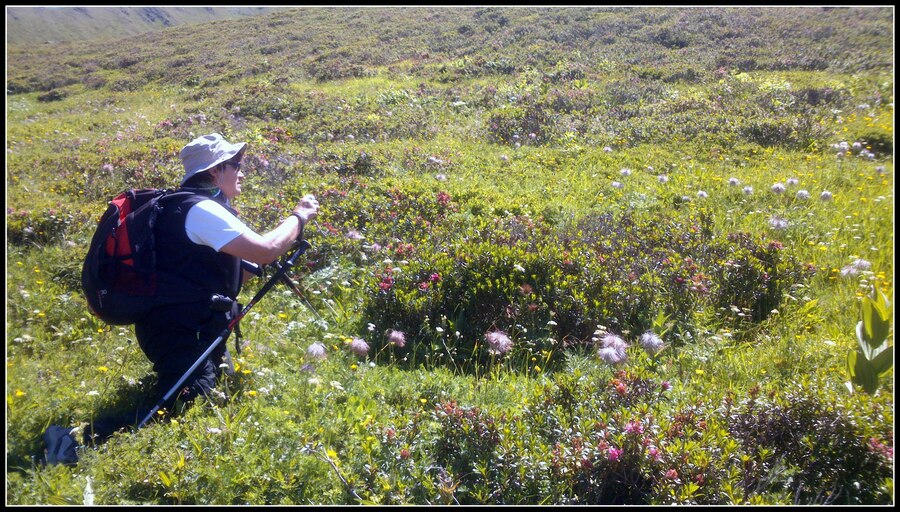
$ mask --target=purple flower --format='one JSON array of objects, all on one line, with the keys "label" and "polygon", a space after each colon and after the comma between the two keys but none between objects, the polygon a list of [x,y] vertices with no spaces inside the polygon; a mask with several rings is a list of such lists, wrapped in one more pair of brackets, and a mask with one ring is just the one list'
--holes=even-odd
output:
[{"label": "purple flower", "polygon": [[785,219],[779,216],[773,216],[769,218],[769,223],[772,228],[777,230],[781,230],[785,229],[789,226],[789,222]]},{"label": "purple flower", "polygon": [[729,186],[738,186],[740,183],[740,181],[736,178],[735,177],[731,177],[728,182]]},{"label": "purple flower", "polygon": [[800,189],[796,194],[796,198],[800,200],[805,200],[809,199],[810,195],[808,191],[803,189]]},{"label": "purple flower", "polygon": [[485,334],[485,338],[489,346],[489,353],[497,355],[501,355],[507,352],[511,349],[513,342],[504,331],[492,331]]},{"label": "purple flower", "polygon": [[400,348],[404,347],[406,343],[405,335],[402,331],[392,330],[388,330],[388,342]]},{"label": "purple flower", "polygon": [[319,360],[323,360],[327,357],[326,354],[326,347],[322,343],[316,342],[310,345],[307,350],[307,355],[310,359]]},{"label": "purple flower", "polygon": [[643,433],[643,427],[640,421],[634,421],[632,420],[627,423],[625,427],[625,432],[628,433],[640,434]]},{"label": "purple flower", "polygon": [[745,186],[743,189],[743,193],[746,195],[752,195],[753,193],[753,187],[751,186]]},{"label": "purple flower", "polygon": [[349,345],[350,350],[356,355],[360,357],[366,356],[369,351],[369,346],[367,342],[361,338],[354,337]]},{"label": "purple flower", "polygon": [[659,175],[657,178],[659,182],[663,184],[667,183],[669,179],[667,175]]},{"label": "purple flower", "polygon": [[871,264],[869,261],[862,259],[856,259],[850,264],[844,267],[840,272],[842,277],[854,276],[858,274],[862,271],[866,271],[871,268]]},{"label": "purple flower", "polygon": [[784,184],[780,183],[776,183],[772,185],[771,190],[774,193],[779,194],[784,192],[786,188]]},{"label": "purple flower", "polygon": [[641,336],[640,341],[642,346],[651,356],[657,354],[662,349],[664,344],[661,338],[651,331],[647,331]]},{"label": "purple flower", "polygon": [[821,193],[820,198],[823,201],[829,201],[833,199],[832,193],[826,190]]}]

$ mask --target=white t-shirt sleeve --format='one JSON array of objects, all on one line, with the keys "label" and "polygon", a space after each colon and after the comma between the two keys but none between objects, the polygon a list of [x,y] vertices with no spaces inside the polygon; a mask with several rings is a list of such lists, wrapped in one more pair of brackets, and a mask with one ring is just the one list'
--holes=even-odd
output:
[{"label": "white t-shirt sleeve", "polygon": [[197,244],[211,247],[218,252],[225,245],[242,234],[253,231],[220,204],[212,200],[202,200],[194,205],[188,212],[185,222],[186,233],[190,240]]}]

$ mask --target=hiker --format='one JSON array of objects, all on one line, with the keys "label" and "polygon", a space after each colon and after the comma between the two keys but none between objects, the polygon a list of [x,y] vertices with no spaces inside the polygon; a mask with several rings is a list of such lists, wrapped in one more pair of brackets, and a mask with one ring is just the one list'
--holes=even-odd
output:
[{"label": "hiker", "polygon": [[[316,217],[319,204],[313,195],[306,195],[277,227],[262,235],[256,233],[239,220],[230,202],[241,193],[243,174],[241,164],[247,143],[229,143],[218,132],[196,138],[181,150],[180,155],[185,171],[180,188],[194,193],[167,204],[158,216],[155,230],[157,265],[160,270],[171,272],[191,284],[211,291],[209,300],[154,307],[144,320],[135,323],[135,336],[158,376],[157,391],[162,398],[194,364],[240,310],[236,299],[242,284],[252,277],[262,275],[261,265],[272,263],[289,250],[308,222]],[[221,374],[234,375],[230,354],[223,340],[163,407],[170,408],[178,401],[188,403],[198,396],[210,394]],[[136,425],[149,409],[124,418],[112,416],[95,420],[84,432],[84,440],[102,441],[124,426]],[[65,452],[70,448],[74,457],[74,447],[68,438],[72,429],[53,426],[44,434],[48,449],[48,462],[74,462]]]}]

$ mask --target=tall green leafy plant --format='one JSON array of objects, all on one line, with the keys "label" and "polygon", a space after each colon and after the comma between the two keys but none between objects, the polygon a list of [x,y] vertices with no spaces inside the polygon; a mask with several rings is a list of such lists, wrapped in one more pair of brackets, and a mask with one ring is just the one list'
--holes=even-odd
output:
[{"label": "tall green leafy plant", "polygon": [[856,332],[859,348],[848,352],[848,370],[853,383],[863,388],[867,393],[872,394],[878,389],[879,379],[890,371],[893,361],[893,347],[887,344],[890,333],[890,305],[882,292],[875,286],[872,291],[871,297],[863,297],[860,308],[861,320],[857,323]]}]

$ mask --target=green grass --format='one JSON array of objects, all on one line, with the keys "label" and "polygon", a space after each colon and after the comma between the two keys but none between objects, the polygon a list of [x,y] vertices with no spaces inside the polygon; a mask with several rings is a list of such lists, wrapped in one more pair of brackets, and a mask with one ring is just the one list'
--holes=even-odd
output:
[{"label": "green grass", "polygon": [[[893,12],[886,9],[756,8],[666,9],[498,8],[300,9],[252,18],[204,24],[117,41],[10,49],[7,89],[7,504],[81,504],[89,477],[95,504],[613,504],[893,504],[893,372],[872,395],[848,384],[847,352],[855,349],[860,300],[875,285],[893,299]],[[47,424],[84,425],[103,410],[131,410],[156,381],[129,328],[105,326],[89,315],[80,291],[80,264],[105,201],[127,187],[175,186],[181,175],[177,151],[194,136],[215,131],[248,143],[246,192],[236,201],[244,219],[259,231],[269,230],[304,193],[315,193],[323,208],[307,236],[313,246],[294,274],[309,304],[278,286],[241,322],[248,345],[237,359],[238,375],[219,386],[230,398],[226,404],[195,404],[185,414],[82,451],[78,467],[44,467],[34,462]],[[602,326],[626,339],[628,361],[614,368],[597,356],[591,333]],[[651,358],[637,341],[659,312],[672,314],[663,352]],[[506,330],[514,346],[504,357],[488,354],[484,332]],[[386,346],[385,329],[406,331],[406,348]],[[355,336],[371,345],[368,357],[356,357],[347,348]],[[852,277],[841,271],[859,257],[872,266]],[[328,359],[316,361],[306,351],[313,342],[325,345]],[[862,144],[840,159],[836,143]],[[380,289],[389,266],[395,278],[389,292]]]}]

